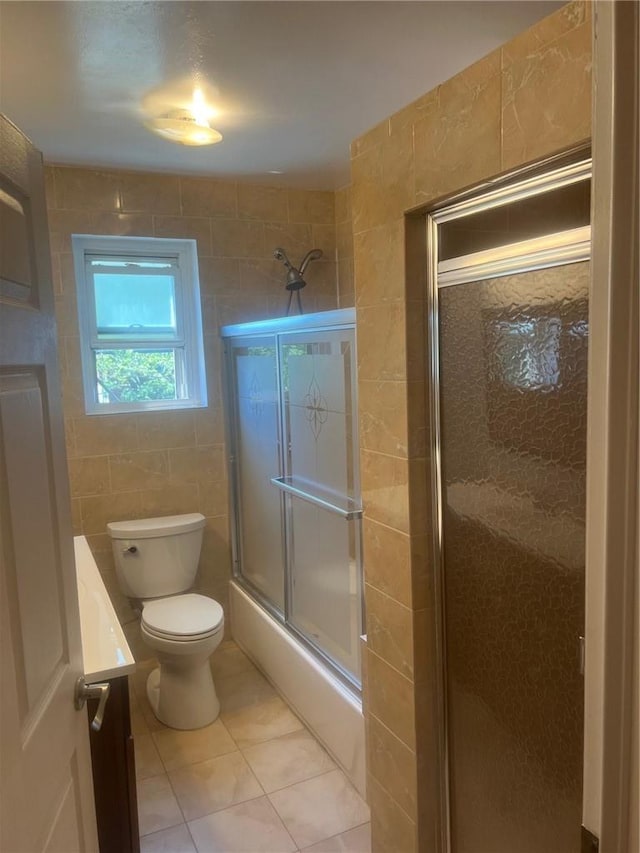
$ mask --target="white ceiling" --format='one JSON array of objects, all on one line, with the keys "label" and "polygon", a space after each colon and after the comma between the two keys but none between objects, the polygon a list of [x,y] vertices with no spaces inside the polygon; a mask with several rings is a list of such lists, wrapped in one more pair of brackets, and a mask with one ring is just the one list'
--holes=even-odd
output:
[{"label": "white ceiling", "polygon": [[[0,109],[28,134],[50,162],[240,177],[283,184],[332,189],[348,182],[349,142],[385,117],[448,78],[560,6],[560,2],[483,2],[402,2],[313,2],[242,2],[121,2],[113,1],[49,2],[0,2]],[[221,114],[211,123],[225,135],[223,143],[202,149],[188,148],[161,140],[144,129],[142,104],[158,109],[190,96],[195,79],[205,80],[205,92]]]}]

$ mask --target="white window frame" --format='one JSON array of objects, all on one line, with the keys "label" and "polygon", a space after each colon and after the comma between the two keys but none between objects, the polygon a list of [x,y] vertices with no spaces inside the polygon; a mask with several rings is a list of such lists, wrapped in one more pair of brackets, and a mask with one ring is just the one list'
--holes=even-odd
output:
[{"label": "white window frame", "polygon": [[[88,235],[72,235],[72,243],[76,284],[85,411],[87,415],[101,415],[132,412],[158,411],[205,407],[207,403],[206,378],[196,241],[195,240]],[[93,277],[86,272],[90,258],[95,255],[126,259],[154,260],[168,258],[175,266],[175,286],[177,338],[165,341],[144,339],[111,340],[98,337]],[[106,403],[98,402],[95,350],[108,349],[157,349],[163,345],[182,355],[176,361],[176,380],[180,396],[174,400],[141,401]]]}]

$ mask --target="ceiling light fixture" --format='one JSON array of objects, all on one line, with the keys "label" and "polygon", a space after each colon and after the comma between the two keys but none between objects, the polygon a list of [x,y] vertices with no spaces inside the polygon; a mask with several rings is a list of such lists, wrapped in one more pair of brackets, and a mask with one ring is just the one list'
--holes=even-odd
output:
[{"label": "ceiling light fixture", "polygon": [[174,109],[162,115],[150,119],[145,123],[148,128],[165,139],[175,143],[192,146],[200,146],[216,144],[222,140],[222,134],[210,126],[209,117],[214,111],[209,109],[206,104],[201,90],[197,87],[193,94],[193,102],[188,109]]}]

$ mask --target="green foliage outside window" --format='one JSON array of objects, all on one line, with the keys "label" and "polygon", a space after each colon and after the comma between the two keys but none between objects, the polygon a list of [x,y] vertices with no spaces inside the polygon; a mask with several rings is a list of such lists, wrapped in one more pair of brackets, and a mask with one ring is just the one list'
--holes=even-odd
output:
[{"label": "green foliage outside window", "polygon": [[98,395],[100,402],[107,403],[173,400],[177,398],[175,368],[175,356],[173,350],[156,351],[148,350],[118,349],[96,351],[96,368],[98,384]]}]

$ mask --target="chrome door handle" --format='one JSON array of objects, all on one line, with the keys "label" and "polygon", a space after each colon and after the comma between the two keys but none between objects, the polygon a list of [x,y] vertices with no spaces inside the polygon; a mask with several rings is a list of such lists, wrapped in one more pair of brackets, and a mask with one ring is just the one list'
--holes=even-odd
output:
[{"label": "chrome door handle", "polygon": [[111,686],[109,682],[91,684],[87,685],[83,676],[80,676],[76,682],[74,696],[74,705],[77,710],[81,710],[89,698],[95,699],[99,699],[98,707],[95,715],[91,723],[91,729],[95,731],[100,731],[103,723],[106,703],[110,693]]}]

